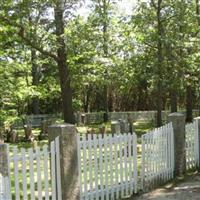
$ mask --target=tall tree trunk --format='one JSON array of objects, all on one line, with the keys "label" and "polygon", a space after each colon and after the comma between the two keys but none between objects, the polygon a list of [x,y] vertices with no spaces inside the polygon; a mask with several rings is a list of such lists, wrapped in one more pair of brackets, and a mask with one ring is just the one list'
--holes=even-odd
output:
[{"label": "tall tree trunk", "polygon": [[64,38],[64,19],[63,15],[64,9],[64,0],[57,0],[56,3],[54,11],[55,13],[55,23],[56,27],[57,45],[58,43],[57,52],[57,59],[56,61],[58,66],[60,82],[61,92],[63,110],[64,120],[67,123],[75,123],[74,118],[72,104],[72,93],[70,76],[69,71],[69,67],[67,63],[67,52],[65,43]]},{"label": "tall tree trunk", "polygon": [[171,113],[177,112],[177,90],[174,88],[172,88],[170,92],[170,101],[171,109]]},{"label": "tall tree trunk", "polygon": [[200,26],[200,0],[196,0],[196,12],[197,18],[198,26]]},{"label": "tall tree trunk", "polygon": [[[38,67],[36,63],[36,50],[32,48],[31,51],[31,56],[32,72],[32,85],[37,87],[39,84],[39,72]],[[37,97],[33,97],[32,102],[32,113],[35,114],[39,114],[39,98]]]},{"label": "tall tree trunk", "polygon": [[193,108],[193,90],[191,85],[187,85],[186,90],[186,121],[188,122],[192,122],[193,120],[192,112]]},{"label": "tall tree trunk", "polygon": [[[169,93],[170,91],[170,103],[171,113],[177,112],[177,108],[178,104],[177,99],[177,82],[179,79],[178,75],[174,75],[176,76],[172,76],[170,80],[171,84],[171,87]],[[167,43],[166,48],[167,55],[169,62],[168,61],[169,68],[172,74],[173,74],[172,71],[174,71],[174,62],[173,49],[171,43]]]},{"label": "tall tree trunk", "polygon": [[89,103],[91,93],[92,87],[88,85],[85,86],[84,97],[84,111],[85,113],[89,112],[89,105],[90,101]]},{"label": "tall tree trunk", "polygon": [[162,66],[163,62],[162,47],[162,41],[163,33],[161,17],[161,9],[162,0],[158,0],[157,9],[157,32],[158,36],[157,45],[157,97],[156,95],[157,101],[157,125],[158,127],[162,125]]},{"label": "tall tree trunk", "polygon": [[[108,20],[107,1],[105,0],[103,0],[103,17],[102,15],[103,19],[103,47],[104,57],[108,58],[108,36],[107,29],[108,23],[107,18]],[[107,122],[108,120],[108,113],[109,111],[108,104],[109,106],[108,101],[108,86],[106,82],[106,81],[105,79],[104,91],[104,107],[105,111],[104,118],[104,122]],[[108,69],[106,67],[108,66],[105,66],[105,71],[104,76],[106,80],[108,77],[107,78],[108,73]]]}]

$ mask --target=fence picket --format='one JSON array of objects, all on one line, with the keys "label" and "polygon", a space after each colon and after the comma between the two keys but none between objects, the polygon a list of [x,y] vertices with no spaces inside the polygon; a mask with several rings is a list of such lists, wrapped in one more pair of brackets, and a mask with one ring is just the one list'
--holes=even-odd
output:
[{"label": "fence picket", "polygon": [[19,178],[18,163],[18,151],[17,147],[14,147],[13,150],[14,167],[14,171],[15,183],[15,198],[18,200],[20,200],[20,191],[19,182]]},{"label": "fence picket", "polygon": [[97,146],[98,143],[96,133],[93,137],[94,143],[94,165],[95,171],[94,169],[95,175],[95,190],[96,196],[95,196],[97,200],[99,199],[99,194],[98,189],[99,185],[98,180],[98,171],[99,173],[98,161],[97,154],[98,156],[97,151],[98,151]]},{"label": "fence picket", "polygon": [[42,188],[41,173],[41,169],[40,154],[40,150],[38,146],[36,149],[36,155],[37,165],[36,163],[37,171],[37,184],[38,198],[40,200],[42,200]]},{"label": "fence picket", "polygon": [[10,148],[10,147],[11,146],[7,145],[7,149],[8,161],[8,167],[9,165],[8,170],[8,180],[9,178],[8,183],[8,191],[6,192],[7,194],[7,198],[10,200],[12,200],[11,185],[11,166],[10,168],[11,163]]},{"label": "fence picket", "polygon": [[128,174],[127,161],[127,146],[128,148],[127,143],[127,137],[124,137],[124,170],[125,174],[124,179],[125,177],[124,181],[125,179],[125,195],[128,196],[128,176],[127,172]]},{"label": "fence picket", "polygon": [[31,148],[28,150],[29,154],[29,165],[30,181],[30,186],[31,200],[35,200],[35,187],[34,172],[34,164],[33,153],[33,149]]},{"label": "fence picket", "polygon": [[137,158],[137,137],[135,133],[133,133],[133,141],[132,139],[133,145],[133,155],[134,169],[133,171],[134,175],[134,192],[137,193],[137,189],[138,185],[137,186],[138,180],[138,173]]},{"label": "fence picket", "polygon": [[44,169],[45,185],[45,200],[49,200],[49,175],[48,168],[49,170],[48,165],[49,165],[48,162],[48,156],[49,158],[48,151],[48,147],[46,144],[43,148],[44,158]]},{"label": "fence picket", "polygon": [[93,177],[92,172],[93,174],[92,168],[93,170],[92,163],[92,147],[91,134],[89,134],[88,137],[88,144],[89,142],[88,148],[89,146],[88,150],[89,162],[89,169],[92,169],[90,170],[89,171],[89,187],[90,195],[90,199],[93,199]]},{"label": "fence picket", "polygon": [[115,142],[114,149],[115,164],[115,179],[116,193],[116,197],[118,200],[119,196],[119,189],[118,184],[119,186],[119,181],[118,170],[119,172],[118,163],[118,145],[119,147],[118,143],[119,144],[118,138],[115,134],[114,139],[114,144]]},{"label": "fence picket", "polygon": [[103,176],[103,154],[102,156],[103,152],[103,147],[102,143],[103,139],[102,135],[99,135],[99,159],[100,173],[100,185],[101,195],[101,199],[104,200],[104,191]]},{"label": "fence picket", "polygon": [[21,149],[22,161],[22,173],[23,179],[22,183],[23,187],[23,197],[24,199],[28,199],[27,192],[27,184],[26,169],[26,152],[24,148]]},{"label": "fence picket", "polygon": [[54,140],[53,143],[52,141],[50,145],[51,157],[51,179],[52,195],[52,199],[56,199],[56,183],[55,179],[56,181],[55,169],[56,165],[55,167],[55,145]]},{"label": "fence picket", "polygon": [[110,160],[110,164],[109,162],[110,168],[110,181],[111,195],[111,199],[114,199],[114,191],[113,184],[114,186],[113,176],[114,172],[113,174],[114,171],[113,166],[113,138],[111,134],[109,137],[109,148],[110,156],[109,154]]},{"label": "fence picket", "polygon": [[55,140],[55,144],[56,158],[56,179],[57,199],[59,199],[57,200],[62,199],[61,184],[61,178],[60,163],[60,145],[59,138],[58,136]]},{"label": "fence picket", "polygon": [[104,169],[105,177],[104,181],[105,179],[104,185],[105,183],[106,198],[106,200],[109,200],[109,191],[108,178],[109,180],[108,173],[108,162],[109,158],[108,154],[109,156],[108,151],[108,137],[109,136],[105,135],[104,146],[104,153],[105,151],[104,156],[105,162]]}]

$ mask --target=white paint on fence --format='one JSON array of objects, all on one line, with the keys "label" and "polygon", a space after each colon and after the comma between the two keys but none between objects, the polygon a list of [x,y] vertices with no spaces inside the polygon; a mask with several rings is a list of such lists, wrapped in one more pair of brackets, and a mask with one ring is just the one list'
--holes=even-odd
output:
[{"label": "white paint on fence", "polygon": [[130,134],[110,135],[95,135],[86,137],[85,135],[80,136],[80,133],[78,136],[78,160],[79,168],[81,199],[88,199],[92,200],[101,198],[101,200],[105,200],[116,199],[130,195],[137,191],[137,135],[128,133]]},{"label": "white paint on fence", "polygon": [[147,190],[154,187],[160,183],[164,183],[169,180],[173,178],[174,164],[174,137],[172,125],[171,123],[168,124],[160,128],[158,128],[142,136],[142,166],[141,177],[143,190]]},{"label": "white paint on fence", "polygon": [[194,122],[186,125],[186,168],[187,170],[195,168],[199,165],[199,139],[198,126],[198,122],[196,119]]},{"label": "white paint on fence", "polygon": [[27,150],[23,148],[20,150],[16,147],[13,148],[13,152],[11,146],[8,152],[8,158],[10,183],[8,195],[9,197],[2,200],[37,200],[35,199],[41,200],[46,199],[44,200],[54,199],[61,200],[60,162],[59,144],[59,140],[57,137],[56,140],[51,143],[50,148],[45,144],[42,149],[36,147],[36,152],[31,148]]},{"label": "white paint on fence", "polygon": [[10,197],[9,193],[10,193],[8,189],[9,189],[9,178],[7,177],[3,177],[1,173],[0,175],[0,200],[10,200]]}]

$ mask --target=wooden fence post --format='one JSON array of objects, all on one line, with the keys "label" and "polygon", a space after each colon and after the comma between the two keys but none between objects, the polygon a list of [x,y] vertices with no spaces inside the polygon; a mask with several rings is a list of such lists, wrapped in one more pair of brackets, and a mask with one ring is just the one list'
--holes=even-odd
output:
[{"label": "wooden fence post", "polygon": [[198,124],[198,141],[199,155],[199,159],[198,168],[200,172],[200,117],[196,117],[195,120],[197,120]]},{"label": "wooden fence post", "polygon": [[186,171],[186,150],[185,145],[186,141],[185,134],[185,115],[180,113],[173,113],[168,115],[168,121],[173,123],[172,124],[174,133],[174,164],[175,168],[174,170],[175,176],[182,176]]},{"label": "wooden fence post", "polygon": [[7,152],[8,154],[7,148],[9,147],[5,144],[0,144],[0,199],[5,200],[9,200],[11,199],[10,194],[10,184],[9,175],[8,156]]},{"label": "wooden fence post", "polygon": [[59,136],[60,142],[60,158],[61,178],[62,200],[79,200],[80,198],[79,179],[78,172],[78,168],[77,141],[77,131],[74,125],[70,124],[63,124],[61,125],[53,125],[49,126],[48,132],[49,142],[53,141],[57,136]]}]

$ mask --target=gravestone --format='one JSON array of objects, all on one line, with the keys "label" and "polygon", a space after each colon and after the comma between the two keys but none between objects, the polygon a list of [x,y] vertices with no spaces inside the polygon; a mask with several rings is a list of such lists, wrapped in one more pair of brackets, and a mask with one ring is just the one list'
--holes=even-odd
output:
[{"label": "gravestone", "polygon": [[111,133],[114,134],[120,134],[121,133],[121,129],[120,122],[118,121],[111,121]]}]

